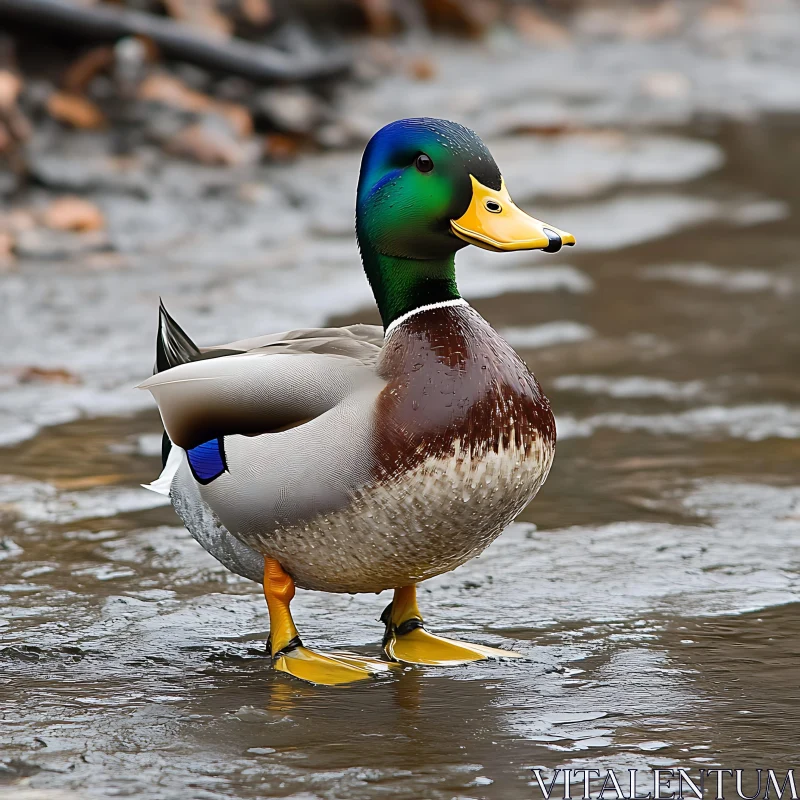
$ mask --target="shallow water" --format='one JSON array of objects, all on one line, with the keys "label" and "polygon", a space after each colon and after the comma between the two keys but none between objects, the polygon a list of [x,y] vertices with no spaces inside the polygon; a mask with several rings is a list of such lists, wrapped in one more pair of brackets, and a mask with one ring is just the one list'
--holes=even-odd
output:
[{"label": "shallow water", "polygon": [[[282,227],[253,230],[264,208],[281,208],[271,195],[241,218],[211,194],[202,207],[214,226],[235,215],[236,248],[221,267],[209,252],[188,268],[203,240],[152,254],[131,238],[124,267],[99,272],[79,262],[29,264],[5,281],[18,333],[17,362],[65,366],[82,376],[79,386],[17,385],[9,376],[1,410],[8,422],[0,472],[0,790],[41,789],[47,797],[142,796],[154,798],[534,798],[531,767],[795,766],[800,701],[797,673],[800,625],[800,379],[798,371],[800,121],[783,117],[757,123],[728,123],[661,134],[575,135],[559,143],[561,160],[603,165],[590,193],[539,196],[536,213],[575,233],[582,246],[549,258],[464,253],[461,290],[521,350],[554,404],[560,432],[556,462],[544,489],[523,515],[482,557],[423,586],[420,606],[436,631],[520,650],[526,660],[443,669],[408,669],[376,683],[332,690],[305,686],[272,672],[264,651],[268,616],[257,586],[226,573],[194,543],[159,497],[137,488],[158,473],[158,420],[147,399],[127,388],[150,368],[156,291],[163,291],[181,322],[203,343],[304,322],[375,320],[347,229],[336,214],[324,224],[301,203],[284,221],[299,237],[281,251],[269,250]],[[332,596],[300,592],[296,617],[307,642],[377,655],[385,596]],[[328,169],[327,192],[346,198],[358,158],[332,155],[288,170],[283,181]],[[106,201],[122,229],[176,199],[167,191],[149,206],[114,197]],[[531,139],[520,136],[494,146],[509,181]],[[302,214],[313,217],[314,236],[303,238]]]}]

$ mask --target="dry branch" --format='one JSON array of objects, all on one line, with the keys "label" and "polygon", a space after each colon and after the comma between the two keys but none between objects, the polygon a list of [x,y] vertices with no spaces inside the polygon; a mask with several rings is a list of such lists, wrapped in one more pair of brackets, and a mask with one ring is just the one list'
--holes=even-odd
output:
[{"label": "dry branch", "polygon": [[113,41],[126,36],[142,36],[152,40],[164,54],[211,70],[234,74],[261,83],[275,83],[303,81],[332,77],[346,72],[350,65],[349,56],[339,50],[316,57],[298,57],[282,51],[236,38],[223,39],[207,37],[186,25],[167,18],[119,7],[101,5],[81,6],[60,0],[0,0],[0,19],[23,21],[39,26],[45,26],[63,33],[93,41]]}]

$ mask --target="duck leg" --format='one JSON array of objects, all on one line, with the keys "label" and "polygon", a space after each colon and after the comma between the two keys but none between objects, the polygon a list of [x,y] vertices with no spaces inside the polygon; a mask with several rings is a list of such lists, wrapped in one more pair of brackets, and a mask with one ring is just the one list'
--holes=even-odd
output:
[{"label": "duck leg", "polygon": [[342,653],[321,654],[308,649],[302,643],[292,617],[289,606],[295,594],[295,583],[275,559],[265,558],[263,587],[270,618],[270,634],[269,645],[275,669],[312,683],[326,685],[344,684],[368,678],[375,674],[388,671],[393,666],[383,661]]},{"label": "duck leg", "polygon": [[437,636],[428,632],[424,627],[423,620],[416,601],[416,585],[395,589],[393,601],[385,610],[381,618],[386,627],[383,643],[384,651],[389,658],[402,663],[445,666],[465,663],[490,658],[519,658],[520,654],[486,646],[462,642]]}]

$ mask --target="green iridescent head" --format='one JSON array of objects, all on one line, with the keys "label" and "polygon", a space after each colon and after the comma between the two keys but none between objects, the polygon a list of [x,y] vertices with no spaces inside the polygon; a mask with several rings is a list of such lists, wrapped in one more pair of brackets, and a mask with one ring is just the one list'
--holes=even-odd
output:
[{"label": "green iridescent head", "polygon": [[521,213],[508,196],[499,169],[487,148],[475,133],[459,124],[440,119],[420,118],[396,121],[379,130],[368,143],[362,161],[356,204],[356,230],[365,269],[386,327],[399,316],[422,305],[458,298],[454,262],[455,253],[469,243],[491,250],[545,249],[554,252],[564,244],[574,244],[574,237]]}]

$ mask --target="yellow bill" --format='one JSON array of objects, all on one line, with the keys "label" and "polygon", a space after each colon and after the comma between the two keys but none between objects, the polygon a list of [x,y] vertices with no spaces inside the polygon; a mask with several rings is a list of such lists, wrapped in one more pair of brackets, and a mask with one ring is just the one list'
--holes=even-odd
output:
[{"label": "yellow bill", "polygon": [[532,217],[521,210],[513,203],[503,180],[499,191],[488,188],[470,175],[473,192],[472,199],[466,212],[456,220],[451,220],[451,229],[454,234],[466,242],[488,250],[499,252],[540,249],[549,252],[557,252],[564,245],[575,245],[575,239],[573,235]]}]

